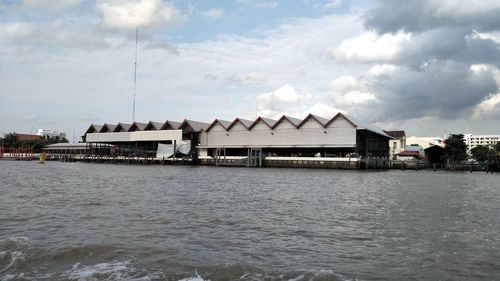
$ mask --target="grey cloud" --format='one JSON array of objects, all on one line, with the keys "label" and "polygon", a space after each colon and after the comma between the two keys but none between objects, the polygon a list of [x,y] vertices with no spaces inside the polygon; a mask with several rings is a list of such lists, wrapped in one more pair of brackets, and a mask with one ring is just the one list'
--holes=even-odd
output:
[{"label": "grey cloud", "polygon": [[411,33],[411,39],[401,44],[400,49],[390,62],[396,66],[396,70],[382,76],[374,77],[366,76],[362,79],[368,88],[374,93],[380,103],[369,105],[360,105],[356,110],[369,118],[384,120],[418,119],[427,116],[449,120],[463,118],[470,119],[476,107],[490,95],[498,92],[499,88],[491,71],[471,71],[471,65],[483,64],[498,68],[500,64],[500,43],[481,34],[500,30],[500,1],[476,1],[411,0],[407,1],[393,0],[380,0],[375,8],[367,12],[364,17],[366,28],[375,30],[380,34],[402,31]]},{"label": "grey cloud", "polygon": [[421,70],[416,70],[403,67],[398,68],[392,75],[384,76],[379,79],[373,79],[367,83],[370,88],[377,92],[377,99],[382,102],[374,106],[370,104],[363,109],[367,116],[377,116],[381,120],[418,118],[425,116],[435,116],[445,119],[453,119],[470,115],[475,106],[491,93],[496,92],[498,88],[493,76],[490,72],[475,73],[469,69],[469,64],[436,62]]},{"label": "grey cloud", "polygon": [[492,64],[498,66],[500,65],[500,44],[493,40],[485,38],[480,38],[475,31],[460,29],[442,28],[415,35],[412,40],[402,46],[400,53],[395,58],[397,63],[407,65],[413,67],[419,67],[428,61],[437,60],[447,61],[448,60],[472,64]]},{"label": "grey cloud", "polygon": [[[370,29],[375,29],[381,33],[394,32],[401,30],[409,32],[420,32],[436,28],[445,27],[466,27],[482,31],[486,31],[497,30],[500,25],[500,5],[494,1],[453,1],[431,0],[379,0],[379,4],[365,15],[365,26]],[[482,8],[476,7],[482,4]]]}]

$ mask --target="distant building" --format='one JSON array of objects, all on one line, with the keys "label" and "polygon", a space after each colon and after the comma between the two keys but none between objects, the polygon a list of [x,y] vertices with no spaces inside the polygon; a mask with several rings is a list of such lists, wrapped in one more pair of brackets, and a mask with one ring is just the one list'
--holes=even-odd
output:
[{"label": "distant building", "polygon": [[395,155],[397,160],[419,160],[424,158],[425,156],[425,152],[423,147],[419,145],[409,145],[408,147],[407,145],[405,150],[400,152]]},{"label": "distant building", "polygon": [[407,145],[418,145],[425,149],[433,145],[437,145],[443,147],[445,146],[445,142],[443,138],[439,137],[417,137],[414,136],[406,138],[406,141]]},{"label": "distant building", "polygon": [[19,142],[36,141],[42,139],[42,137],[38,135],[28,134],[17,134],[17,137]]},{"label": "distant building", "polygon": [[38,129],[37,135],[39,136],[48,137],[53,137],[66,138],[66,133],[57,131],[55,130],[42,129]]},{"label": "distant building", "polygon": [[465,134],[464,136],[467,147],[467,153],[471,154],[470,153],[471,149],[477,146],[482,145],[487,146],[491,148],[497,143],[500,142],[500,135],[481,135]]},{"label": "distant building", "polygon": [[395,155],[405,150],[406,146],[406,137],[405,132],[404,130],[392,131],[386,131],[384,130],[385,133],[393,138],[389,142],[389,147],[390,159],[396,160],[396,156]]}]

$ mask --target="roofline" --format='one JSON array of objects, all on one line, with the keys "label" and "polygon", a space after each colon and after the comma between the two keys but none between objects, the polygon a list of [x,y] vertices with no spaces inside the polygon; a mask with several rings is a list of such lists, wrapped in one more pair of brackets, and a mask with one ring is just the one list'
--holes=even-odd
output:
[{"label": "roofline", "polygon": [[[211,130],[210,129],[216,125],[216,123],[218,123],[227,131],[230,126],[231,126],[232,122],[231,123],[227,128],[224,124],[223,125],[220,119],[216,119],[211,123],[210,124],[205,131],[207,132]],[[222,121],[230,122],[231,121],[223,120]]]},{"label": "roofline", "polygon": [[326,127],[331,124],[334,120],[340,117],[342,117],[344,118],[352,125],[357,129],[358,129],[358,125],[356,124],[345,115],[343,113],[339,112],[334,116],[323,126]]},{"label": "roofline", "polygon": [[[182,123],[183,122],[179,122],[170,120],[165,120],[165,121],[159,130],[163,130],[166,124],[167,125],[174,129],[179,129],[180,125],[182,125]],[[173,126],[173,124],[171,122],[181,123],[179,126]]]},{"label": "roofline", "polygon": [[316,116],[311,113],[310,113],[298,124],[297,128],[299,128],[303,126],[303,124],[306,124],[304,123],[308,121],[308,120],[312,118],[313,119],[317,122],[323,127],[325,127],[325,124],[324,124],[319,120],[316,118]]},{"label": "roofline", "polygon": [[[240,120],[242,119],[238,117],[234,119],[232,123],[228,126],[227,130],[229,130],[238,122],[244,126],[248,131],[249,127],[248,127]],[[247,120],[250,121],[252,120]],[[253,120],[252,123],[253,125]]]},{"label": "roofline", "polygon": [[[289,116],[283,115],[283,116],[279,118],[275,124],[273,125],[271,129],[274,129],[275,128],[286,119],[289,122],[296,128],[298,128],[298,124],[297,126],[294,122],[293,123]],[[299,125],[301,122],[303,121],[299,122]]]},{"label": "roofline", "polygon": [[250,130],[256,125],[258,121],[261,121],[265,123],[263,124],[266,124],[271,130],[273,129],[271,125],[266,122],[263,118],[264,117],[259,116],[248,128],[248,130]]}]

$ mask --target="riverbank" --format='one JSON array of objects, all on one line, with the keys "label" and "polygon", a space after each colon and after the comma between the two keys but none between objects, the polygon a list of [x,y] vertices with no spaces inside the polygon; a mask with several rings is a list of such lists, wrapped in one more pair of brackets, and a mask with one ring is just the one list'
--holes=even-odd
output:
[{"label": "riverbank", "polygon": [[[211,157],[205,157],[194,160],[183,158],[156,158],[134,157],[93,157],[73,155],[61,156],[48,156],[45,161],[73,162],[77,162],[103,164],[147,165],[173,165],[204,166],[233,167],[251,167],[274,168],[322,169],[359,170],[432,170],[479,172],[500,172],[498,165],[491,167],[485,164],[448,164],[430,165],[424,162],[410,161],[400,161],[374,160],[366,162],[360,159],[354,158],[298,157],[263,157],[260,163],[254,162],[250,165],[247,157],[226,157],[218,159]],[[36,157],[30,158],[23,158],[19,159],[6,157],[8,158],[0,158],[0,161],[38,161]]]}]

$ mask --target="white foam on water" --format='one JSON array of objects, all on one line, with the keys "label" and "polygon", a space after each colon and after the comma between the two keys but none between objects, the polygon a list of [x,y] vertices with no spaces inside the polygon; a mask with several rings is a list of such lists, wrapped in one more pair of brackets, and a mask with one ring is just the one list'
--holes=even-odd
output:
[{"label": "white foam on water", "polygon": [[196,277],[193,277],[185,278],[178,281],[209,281],[211,280],[205,279],[204,279],[199,275],[197,271],[195,271]]},{"label": "white foam on water", "polygon": [[31,243],[30,239],[24,236],[19,236],[15,237],[9,237],[9,238],[2,241],[1,240],[2,244],[6,243],[14,243],[15,246],[24,246],[31,247]]},{"label": "white foam on water", "polygon": [[290,281],[308,281],[321,280],[330,279],[327,277],[332,277],[339,280],[344,281],[360,281],[356,279],[350,279],[346,277],[331,270],[315,270],[313,271],[308,271],[294,278],[290,279],[287,280]]},{"label": "white foam on water", "polygon": [[73,265],[71,270],[67,272],[69,280],[88,281],[95,280],[109,280],[120,281],[124,280],[133,281],[149,281],[152,279],[150,277],[146,276],[136,278],[132,275],[136,268],[130,267],[130,261],[126,261],[111,262],[107,263],[105,262],[92,265],[82,265],[81,263],[77,263]]},{"label": "white foam on water", "polygon": [[13,252],[4,251],[5,254],[1,256],[3,257],[10,256],[10,260],[8,265],[1,269],[1,272],[5,272],[7,271],[16,265],[25,262],[25,254],[21,251],[11,251]]}]

